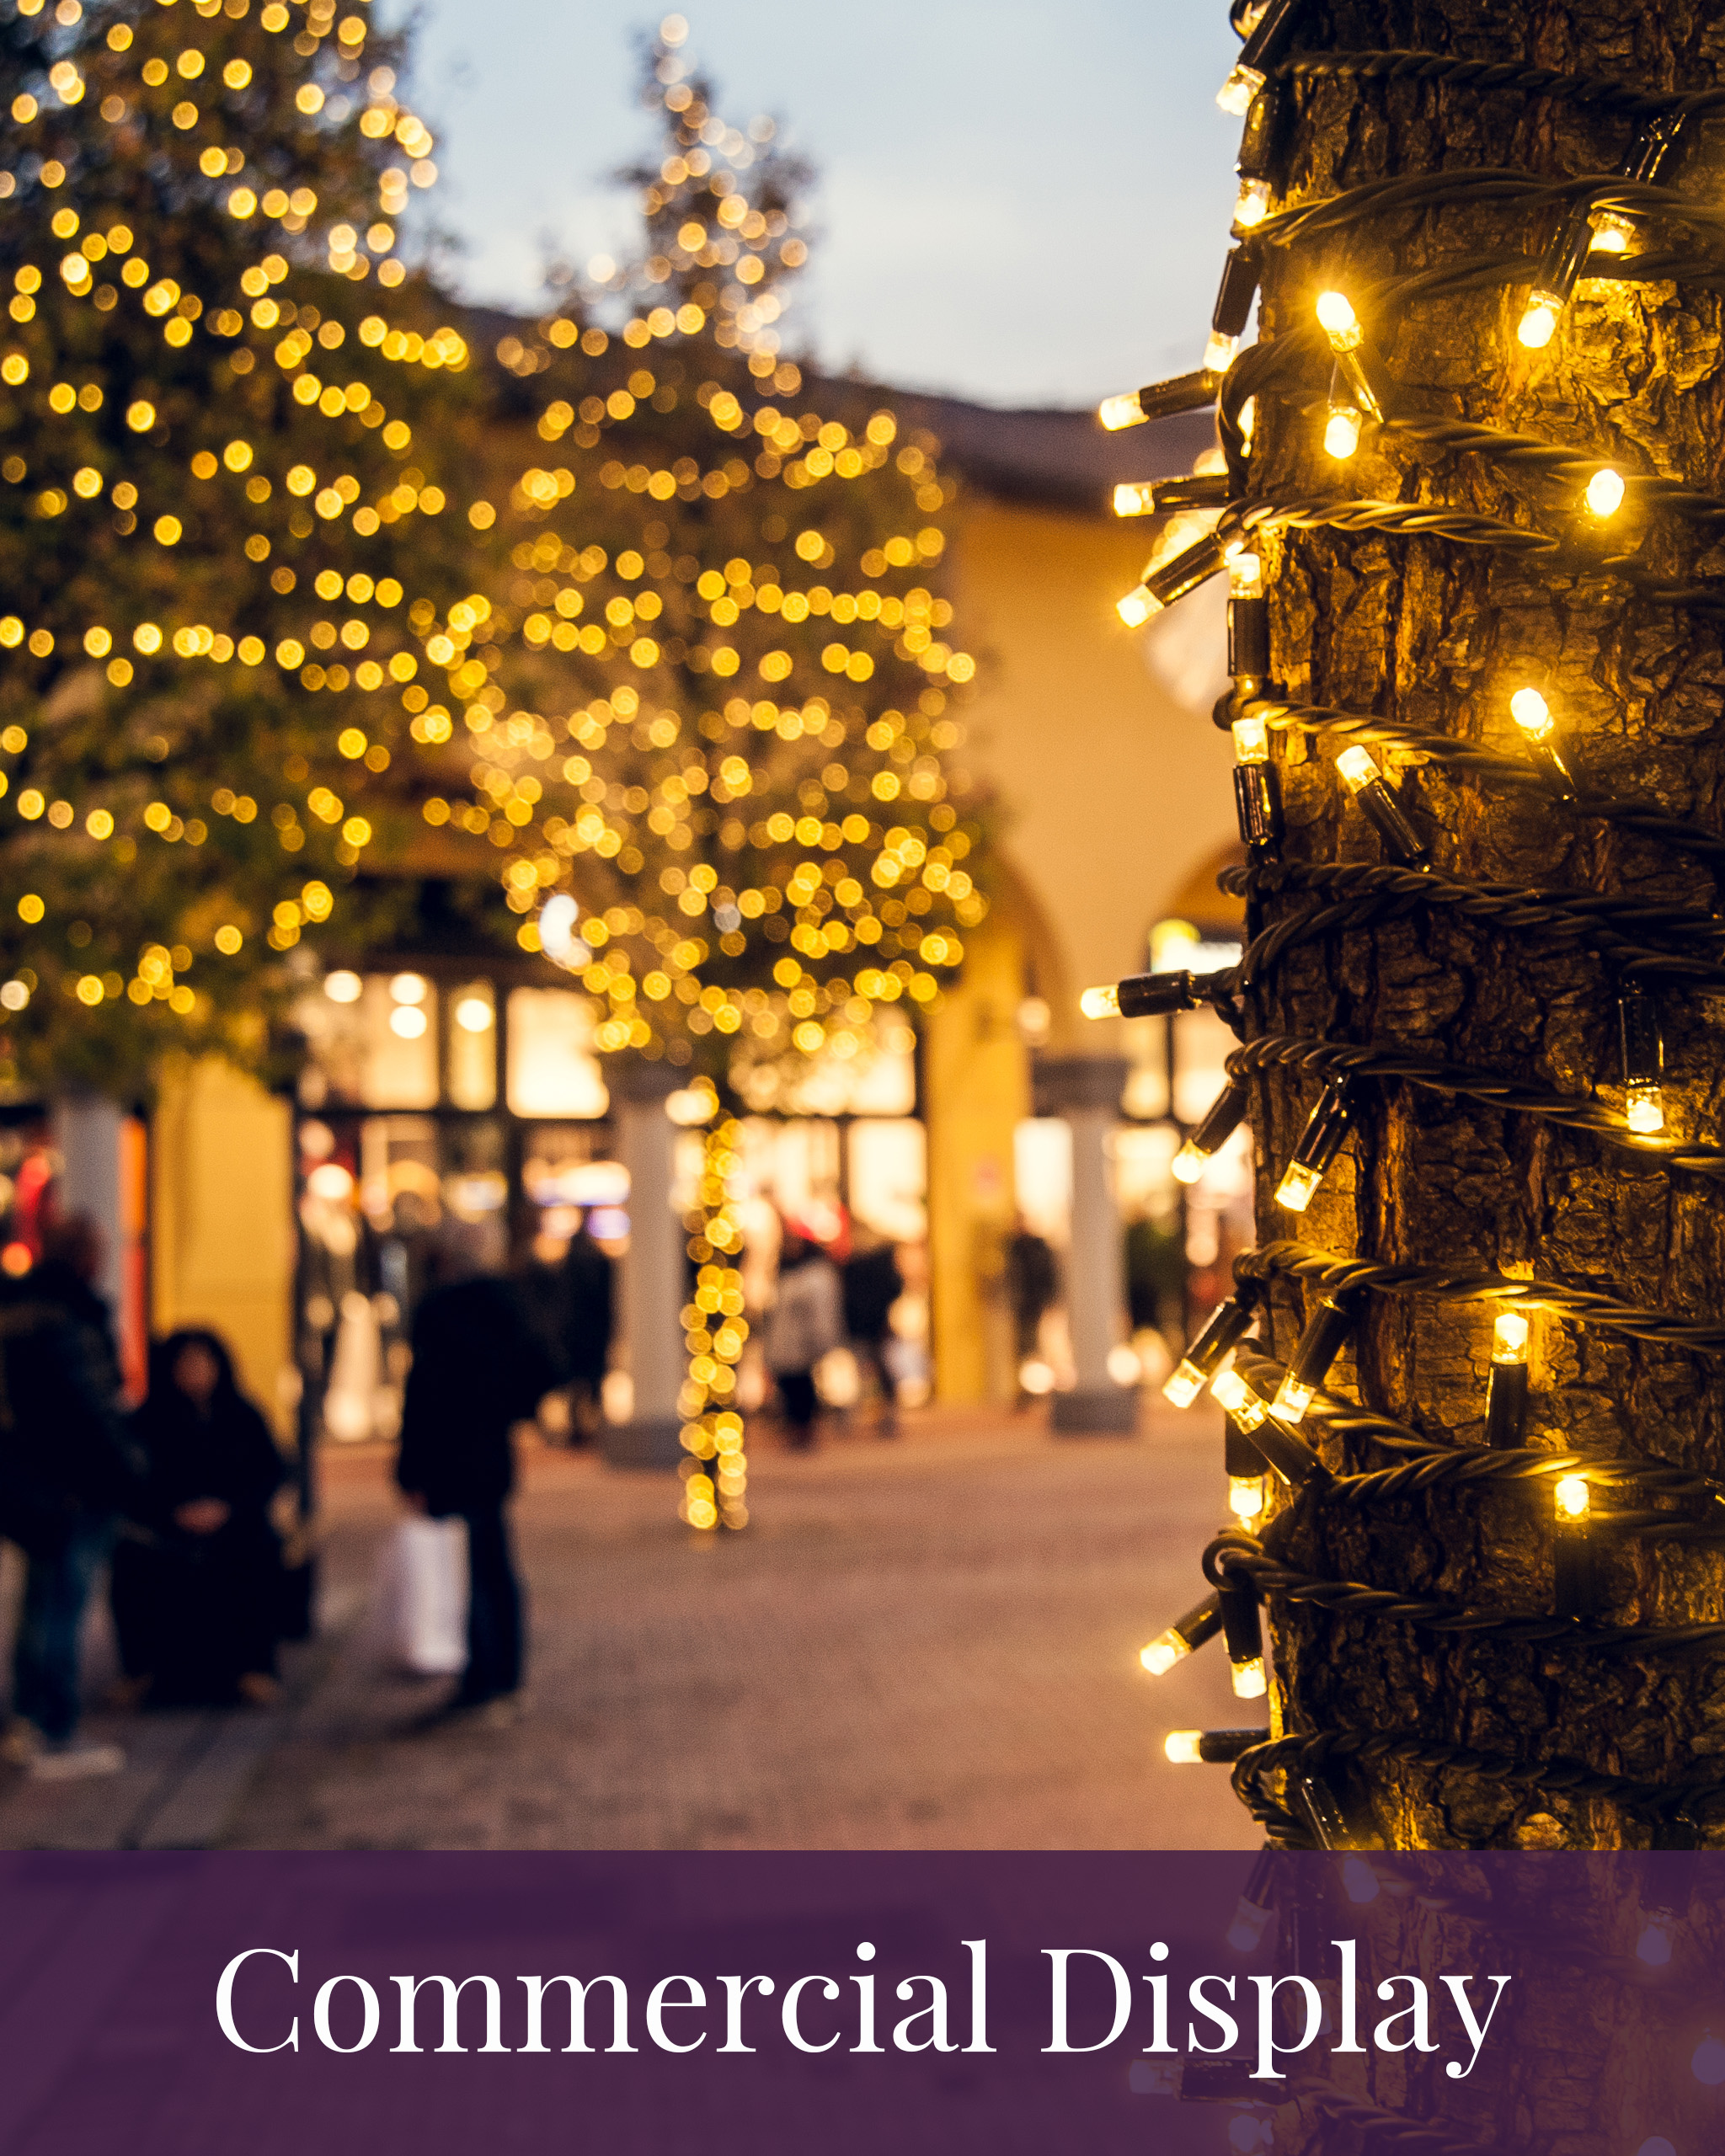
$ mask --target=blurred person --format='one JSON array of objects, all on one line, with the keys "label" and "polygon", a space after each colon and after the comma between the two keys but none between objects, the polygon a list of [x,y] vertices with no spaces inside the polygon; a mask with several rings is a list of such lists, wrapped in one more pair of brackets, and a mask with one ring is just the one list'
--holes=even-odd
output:
[{"label": "blurred person", "polygon": [[120,1748],[79,1740],[81,1638],[87,1604],[111,1547],[116,1516],[141,1502],[141,1477],[119,1418],[120,1375],[109,1307],[96,1289],[105,1253],[101,1230],[89,1215],[77,1214],[47,1222],[41,1261],[24,1278],[0,1288],[0,1529],[26,1554],[26,1578],[14,1653],[13,1720],[0,1743],[0,1754],[41,1779],[65,1780],[118,1772],[126,1762]]},{"label": "blurred person", "polygon": [[1124,1262],[1130,1321],[1133,1333],[1153,1329],[1169,1340],[1183,1314],[1185,1280],[1185,1261],[1183,1238],[1146,1213],[1131,1222],[1125,1232]]},{"label": "blurred person", "polygon": [[562,1265],[562,1360],[568,1380],[572,1420],[572,1443],[589,1442],[597,1434],[601,1425],[602,1394],[615,1324],[615,1262],[594,1238],[585,1211],[569,1241]]},{"label": "blurred person", "polygon": [[269,1705],[280,1694],[275,1667],[284,1601],[281,1542],[270,1516],[271,1502],[287,1478],[287,1467],[260,1412],[238,1389],[228,1348],[214,1331],[195,1327],[179,1329],[152,1346],[147,1396],[132,1417],[131,1430],[145,1457],[147,1478],[142,1520],[148,1534],[123,1534],[115,1555],[112,1599],[122,1664],[136,1697],[164,1705]]},{"label": "blurred person", "polygon": [[890,1312],[905,1288],[895,1245],[868,1230],[862,1230],[842,1269],[842,1299],[845,1329],[859,1362],[871,1369],[879,1389],[880,1403],[877,1429],[882,1438],[897,1435],[897,1385],[889,1369],[888,1350],[891,1340]]},{"label": "blurred person", "polygon": [[432,1283],[415,1315],[396,1479],[411,1508],[434,1518],[461,1517],[466,1524],[469,1572],[467,1665],[454,1694],[430,1720],[512,1700],[521,1689],[524,1659],[522,1594],[514,1561],[505,1507],[515,1484],[513,1424],[532,1417],[558,1374],[530,1326],[513,1286],[489,1271],[484,1244],[467,1224],[451,1219],[441,1230],[431,1256]]},{"label": "blurred person", "polygon": [[1024,1214],[1017,1214],[1007,1251],[1007,1285],[1014,1324],[1017,1370],[1021,1373],[1016,1404],[1022,1407],[1031,1397],[1021,1381],[1024,1364],[1039,1356],[1042,1322],[1059,1294],[1059,1270],[1054,1251],[1046,1239],[1033,1230]]},{"label": "blurred person", "polygon": [[838,1268],[817,1245],[787,1226],[781,1243],[776,1298],[766,1321],[765,1358],[777,1390],[790,1445],[798,1450],[812,1447],[819,1406],[813,1370],[825,1355],[843,1342],[842,1295]]}]

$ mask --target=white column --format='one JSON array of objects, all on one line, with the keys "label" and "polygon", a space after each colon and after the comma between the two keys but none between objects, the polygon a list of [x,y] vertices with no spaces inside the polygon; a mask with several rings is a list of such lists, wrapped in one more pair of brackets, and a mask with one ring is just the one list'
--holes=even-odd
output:
[{"label": "white column", "polygon": [[624,1364],[633,1385],[633,1412],[627,1423],[606,1425],[603,1451],[610,1465],[673,1469],[682,1457],[677,1398],[686,1370],[680,1313],[686,1299],[686,1232],[670,1203],[676,1130],[665,1111],[665,1099],[683,1083],[680,1072],[662,1065],[644,1065],[617,1073],[611,1087],[619,1106],[620,1153],[630,1175],[629,1247],[621,1271],[621,1331]]},{"label": "white column", "polygon": [[1131,1433],[1136,1429],[1138,1401],[1135,1388],[1120,1386],[1108,1373],[1107,1358],[1125,1332],[1123,1230],[1114,1191],[1108,1150],[1127,1072],[1124,1059],[1101,1057],[1039,1059],[1033,1073],[1039,1113],[1058,1114],[1069,1123],[1072,1143],[1072,1197],[1070,1243],[1065,1267],[1065,1297],[1076,1377],[1075,1388],[1053,1396],[1049,1427],[1062,1433]]}]

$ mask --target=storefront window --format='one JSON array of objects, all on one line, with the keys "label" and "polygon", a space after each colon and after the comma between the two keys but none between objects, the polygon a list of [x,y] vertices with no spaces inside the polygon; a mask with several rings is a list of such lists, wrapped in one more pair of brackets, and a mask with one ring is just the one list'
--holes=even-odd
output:
[{"label": "storefront window", "polygon": [[451,1023],[448,1043],[448,1094],[451,1105],[468,1111],[489,1111],[495,1106],[498,1089],[496,1001],[492,983],[480,979],[457,988],[451,995]]},{"label": "storefront window", "polygon": [[575,991],[558,989],[517,988],[508,996],[507,1100],[511,1113],[524,1118],[598,1118],[606,1113],[609,1097],[593,1045],[595,1022],[590,999]]}]

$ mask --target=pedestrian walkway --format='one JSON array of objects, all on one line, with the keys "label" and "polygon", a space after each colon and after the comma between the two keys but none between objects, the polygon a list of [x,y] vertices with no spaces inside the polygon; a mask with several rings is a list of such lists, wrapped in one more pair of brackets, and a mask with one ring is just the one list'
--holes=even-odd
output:
[{"label": "pedestrian walkway", "polygon": [[1240,1721],[1216,1648],[1152,1682],[1137,1667],[1138,1646],[1203,1593],[1196,1558],[1220,1514],[1220,1440],[1197,1419],[1155,1415],[1141,1439],[1053,1439],[1029,1419],[924,1415],[895,1444],[844,1438],[804,1458],[758,1446],[750,1462],[751,1527],[740,1536],[697,1538],[676,1522],[669,1478],[611,1473],[584,1454],[533,1452],[518,1511],[533,1636],[529,1708],[516,1726],[411,1729],[444,1688],[385,1668],[367,1614],[380,1550],[395,1514],[384,1454],[335,1454],[326,1474],[322,1636],[290,1657],[282,1705],[259,1715],[92,1717],[91,1731],[126,1744],[132,1761],[115,1781],[52,1790],[20,1782],[0,1788],[0,1846],[306,1848],[1247,1848],[1258,1839],[1220,1770],[1168,1767],[1160,1752],[1166,1727]]}]

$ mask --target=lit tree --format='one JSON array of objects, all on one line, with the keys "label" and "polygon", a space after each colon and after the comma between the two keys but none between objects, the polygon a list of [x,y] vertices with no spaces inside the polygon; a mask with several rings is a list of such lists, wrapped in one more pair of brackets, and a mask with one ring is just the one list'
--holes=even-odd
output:
[{"label": "lit tree", "polygon": [[962,736],[950,707],[975,663],[944,638],[952,608],[936,590],[952,485],[939,477],[930,442],[900,440],[894,416],[850,385],[825,385],[821,413],[805,407],[802,370],[782,358],[780,323],[790,282],[808,254],[793,221],[806,170],[776,145],[771,122],[729,128],[679,51],[684,28],[671,17],[649,56],[647,101],[665,122],[660,161],[625,176],[644,190],[641,259],[499,351],[538,412],[533,464],[510,466],[505,508],[472,510],[496,547],[499,584],[426,643],[466,710],[474,792],[471,803],[431,801],[425,813],[490,832],[512,906],[528,915],[551,891],[569,890],[581,907],[579,940],[557,951],[609,1005],[599,1044],[701,1061],[720,1076],[739,1047],[768,1054],[865,1053],[877,1004],[931,1005],[985,905],[965,865],[976,834],[949,797],[944,756]]},{"label": "lit tree", "polygon": [[0,916],[6,1081],[138,1086],[161,1048],[214,1046],[255,1062],[301,931],[328,918],[355,864],[389,821],[384,772],[408,724],[435,739],[449,721],[429,717],[410,622],[444,610],[467,534],[440,514],[467,403],[464,348],[424,275],[408,273],[397,247],[411,188],[435,179],[430,132],[393,99],[401,42],[371,38],[364,13],[247,0],[21,1],[0,34],[11,134],[0,252],[11,317],[0,355],[0,741],[7,899]]},{"label": "lit tree", "polygon": [[[1683,10],[1611,0],[1556,20],[1469,0],[1270,1],[1229,94],[1247,120],[1235,248],[1205,371],[1105,406],[1109,424],[1218,397],[1226,476],[1151,488],[1155,508],[1208,506],[1216,531],[1159,563],[1121,611],[1140,620],[1211,572],[1231,574],[1236,744],[1248,947],[1226,977],[1145,976],[1096,999],[1133,1013],[1213,999],[1242,1032],[1229,1090],[1188,1151],[1194,1166],[1249,1111],[1259,1147],[1259,1245],[1170,1388],[1190,1400],[1214,1377],[1240,1524],[1206,1553],[1214,1594],[1144,1652],[1156,1673],[1220,1630],[1242,1698],[1270,1697],[1268,1729],[1170,1738],[1171,1757],[1233,1760],[1236,1788],[1280,1847],[1350,1849],[1674,1849],[1720,1842],[1719,1612],[1721,1175],[1714,1009],[1721,986],[1718,590],[1709,555],[1720,526],[1717,152],[1698,121],[1722,100],[1718,55]],[[1684,1999],[1619,1981],[1624,1968],[1701,1972],[1710,1947],[1684,1925],[1689,1875],[1676,1864],[1607,1876],[1567,1871],[1565,1897],[1516,1881],[1565,1946],[1522,2031],[1463,2086],[1418,2059],[1362,2063],[1350,2093],[1290,2081],[1277,2146],[1376,2145],[1618,2148],[1701,2148],[1717,2123]],[[1380,1970],[1441,1967],[1455,1932],[1407,1897],[1382,1897],[1364,1859],[1344,1874],[1359,1907],[1325,1903],[1338,1868],[1287,1864],[1254,1876],[1242,1935],[1280,1904],[1279,1966],[1323,1976],[1308,1945],[1347,1924]],[[1466,2123],[1461,2140],[1386,2116],[1387,2103]],[[1258,343],[1232,355],[1260,285]]]}]

